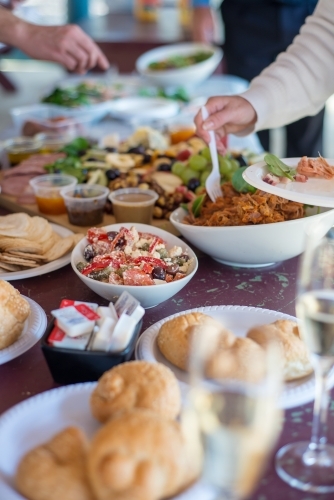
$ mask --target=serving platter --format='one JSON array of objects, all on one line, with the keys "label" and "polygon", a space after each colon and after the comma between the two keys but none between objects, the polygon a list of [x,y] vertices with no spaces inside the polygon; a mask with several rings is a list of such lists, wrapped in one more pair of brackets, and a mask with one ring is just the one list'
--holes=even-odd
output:
[{"label": "serving platter", "polygon": [[[61,268],[70,263],[71,257],[71,251],[62,257],[46,264],[33,268],[20,271],[11,272],[3,273],[0,272],[0,278],[7,281],[11,281],[20,279],[24,279],[41,275],[54,271]],[[73,234],[73,231],[57,224],[51,223],[52,229],[62,237],[65,237]]]},{"label": "serving platter", "polygon": [[[29,303],[31,311],[29,316],[25,322],[23,330],[18,340],[8,347],[4,349],[0,350],[0,364],[3,364],[17,357],[25,352],[38,342],[38,341],[44,334],[47,324],[47,318],[45,313],[41,306],[31,299],[23,295],[22,295]],[[4,498],[0,494],[0,498]]]},{"label": "serving platter", "polygon": [[[225,305],[227,306],[213,306],[201,307],[188,310],[169,316],[154,324],[142,333],[136,346],[135,355],[135,359],[162,363],[171,369],[179,381],[182,393],[185,397],[189,389],[188,376],[186,372],[176,367],[165,358],[160,351],[157,345],[157,336],[162,325],[167,321],[175,317],[192,312],[201,312],[208,315],[221,322],[225,327],[233,332],[237,336],[245,336],[248,330],[253,327],[259,325],[268,324],[280,319],[288,319],[298,321],[295,317],[276,311],[253,307]],[[280,407],[284,409],[292,408],[304,404],[313,400],[315,393],[315,380],[313,374],[298,380],[286,383],[283,390],[280,401]],[[334,387],[334,369],[329,374],[328,383],[330,387]]]},{"label": "serving platter", "polygon": [[[248,183],[257,188],[272,194],[297,202],[309,205],[334,208],[334,178],[329,180],[323,179],[309,178],[306,183],[293,181],[286,184],[280,183],[276,185],[268,184],[262,180],[268,172],[267,164],[263,161],[255,164],[247,168],[243,173],[243,177]],[[300,158],[285,158],[281,160],[289,166],[296,168]],[[327,162],[334,167],[334,159],[326,159]]]},{"label": "serving platter", "polygon": [[[31,449],[50,439],[56,433],[69,426],[77,426],[83,429],[89,438],[97,431],[100,425],[93,417],[90,411],[89,402],[91,393],[96,384],[95,382],[71,385],[47,391],[18,404],[3,414],[0,418],[0,447],[2,451],[0,455],[0,500],[24,500],[24,497],[15,490],[14,481],[15,472],[22,457]],[[199,482],[170,500],[214,500],[215,494],[210,488]]]}]

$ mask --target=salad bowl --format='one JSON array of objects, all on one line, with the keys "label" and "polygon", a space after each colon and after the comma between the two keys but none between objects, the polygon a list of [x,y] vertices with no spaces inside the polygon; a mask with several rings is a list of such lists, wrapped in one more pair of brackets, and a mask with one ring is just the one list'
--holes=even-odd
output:
[{"label": "salad bowl", "polygon": [[87,238],[83,238],[72,251],[71,262],[72,267],[77,276],[81,279],[83,283],[96,293],[105,299],[111,301],[115,300],[122,292],[126,291],[139,301],[143,308],[148,308],[153,307],[171,298],[187,285],[194,275],[198,266],[198,260],[193,250],[182,240],[168,232],[159,228],[150,225],[137,223],[124,223],[105,226],[103,229],[109,232],[119,231],[123,227],[130,229],[133,225],[140,233],[149,233],[161,238],[164,242],[167,249],[168,250],[175,246],[182,248],[182,252],[188,255],[189,259],[189,266],[186,275],[180,279],[166,283],[149,286],[145,285],[130,285],[114,284],[106,282],[98,281],[82,274],[77,268],[77,263],[85,261],[84,255],[84,251],[89,242]]}]

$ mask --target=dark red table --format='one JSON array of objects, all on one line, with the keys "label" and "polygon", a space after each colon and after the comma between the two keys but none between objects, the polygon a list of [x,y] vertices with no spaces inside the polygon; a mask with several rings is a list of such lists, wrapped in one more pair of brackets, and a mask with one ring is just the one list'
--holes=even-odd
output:
[{"label": "dark red table", "polygon": [[[285,262],[266,269],[251,269],[232,268],[218,263],[198,251],[199,268],[193,280],[178,294],[168,301],[152,309],[147,310],[144,319],[143,330],[157,321],[169,315],[195,307],[219,305],[240,305],[267,308],[294,315],[294,307],[297,258]],[[13,405],[43,391],[56,387],[52,379],[39,346],[37,345],[24,354],[0,367],[0,412],[5,411]],[[57,306],[62,298],[73,298],[86,301],[98,301],[102,304],[108,303],[83,285],[69,265],[59,270],[42,276],[11,282],[21,293],[33,299],[43,307],[50,320],[50,311]],[[316,495],[300,492],[289,487],[276,476],[272,458],[268,464],[267,471],[256,493],[252,496],[252,500],[311,500],[316,499],[333,500],[334,495]],[[299,440],[308,440],[311,432],[312,404],[308,404],[286,411],[284,427],[277,448],[287,443]],[[334,402],[333,397],[330,404],[329,427],[329,440],[334,444]],[[4,213],[1,209],[0,214]]]}]

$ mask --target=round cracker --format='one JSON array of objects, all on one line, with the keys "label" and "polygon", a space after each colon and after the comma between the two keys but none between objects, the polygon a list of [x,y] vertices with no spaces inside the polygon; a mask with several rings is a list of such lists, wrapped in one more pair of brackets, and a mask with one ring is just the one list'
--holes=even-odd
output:
[{"label": "round cracker", "polygon": [[72,235],[71,235],[64,238],[59,239],[44,255],[46,258],[47,262],[53,261],[61,257],[70,251],[73,247],[73,239]]}]

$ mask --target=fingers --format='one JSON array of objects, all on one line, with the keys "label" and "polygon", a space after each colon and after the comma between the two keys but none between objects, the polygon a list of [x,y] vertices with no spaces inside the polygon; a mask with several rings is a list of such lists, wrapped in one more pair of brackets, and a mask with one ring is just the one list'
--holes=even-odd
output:
[{"label": "fingers", "polygon": [[86,51],[87,55],[88,55],[88,59],[86,67],[86,71],[93,68],[97,66],[103,70],[107,70],[109,67],[109,63],[107,59],[99,47],[94,43],[92,39],[87,36],[79,27],[80,32],[78,35],[78,42],[81,48]]}]

